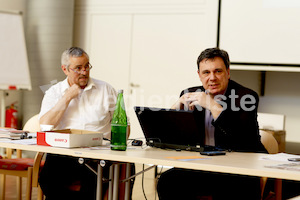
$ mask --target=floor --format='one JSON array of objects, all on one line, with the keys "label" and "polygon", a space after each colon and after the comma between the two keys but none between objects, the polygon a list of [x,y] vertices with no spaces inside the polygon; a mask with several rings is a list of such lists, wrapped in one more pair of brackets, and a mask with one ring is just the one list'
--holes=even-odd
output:
[{"label": "floor", "polygon": [[[158,197],[156,191],[156,180],[154,177],[155,171],[154,173],[154,168],[144,173],[144,178],[142,174],[136,177],[136,179],[133,190],[133,194],[132,199],[135,200],[158,200]],[[7,176],[6,185],[7,183],[6,192],[6,196],[5,200],[16,200],[17,198],[16,189],[15,191],[16,185],[16,181],[15,177],[9,176]],[[26,178],[23,178],[23,185],[22,189],[23,191],[23,195],[22,200],[25,200],[26,180]],[[37,198],[37,188],[33,188],[32,196],[32,200],[36,200]],[[142,170],[143,166],[140,164],[136,164],[136,172],[138,172]],[[269,197],[264,200],[274,200],[276,196],[270,195]],[[293,200],[300,200],[300,197],[295,197],[297,198],[293,198]],[[146,169],[150,166],[146,165],[145,167]]]},{"label": "floor", "polygon": [[[13,176],[6,176],[6,185],[5,196],[5,200],[16,200],[17,198],[16,182],[16,178]],[[23,178],[22,181],[22,200],[24,199],[25,200],[26,184],[26,178]],[[36,200],[37,198],[37,188],[33,188],[32,195],[32,200]]]},{"label": "floor", "polygon": [[[152,169],[144,173],[144,181],[142,185],[142,174],[136,177],[136,179],[133,190],[133,200],[143,200],[141,199],[153,200],[158,199],[155,188],[156,184],[156,181],[154,177],[154,169]],[[17,198],[16,189],[15,191],[16,185],[16,180],[15,178],[11,176],[7,176],[6,185],[7,183],[6,190],[6,195],[5,200],[16,200]],[[24,186],[22,187],[23,193],[22,192],[23,196],[22,199],[25,200],[26,180],[26,178],[23,178],[23,184]],[[37,198],[37,189],[33,187],[32,200],[36,200]],[[142,165],[138,164],[136,164],[136,171],[138,172],[142,169]],[[144,197],[143,188],[146,196],[146,198]],[[150,166],[145,166],[145,168],[146,168]]]}]

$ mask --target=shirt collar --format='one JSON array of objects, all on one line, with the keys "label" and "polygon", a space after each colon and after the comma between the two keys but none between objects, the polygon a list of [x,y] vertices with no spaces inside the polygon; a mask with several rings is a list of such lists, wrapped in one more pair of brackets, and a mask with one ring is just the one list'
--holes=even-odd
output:
[{"label": "shirt collar", "polygon": [[66,78],[62,83],[62,88],[61,89],[64,94],[66,90],[70,87],[68,83],[68,78]]},{"label": "shirt collar", "polygon": [[90,77],[87,85],[84,89],[84,91],[92,89],[93,87],[97,87],[96,86],[93,79],[91,78]]}]

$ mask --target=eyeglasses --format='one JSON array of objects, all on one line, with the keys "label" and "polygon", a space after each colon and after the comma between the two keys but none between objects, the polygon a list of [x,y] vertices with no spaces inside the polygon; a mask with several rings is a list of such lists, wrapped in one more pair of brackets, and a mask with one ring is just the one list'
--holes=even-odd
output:
[{"label": "eyeglasses", "polygon": [[83,67],[79,66],[78,66],[75,68],[69,68],[69,69],[78,74],[82,74],[85,70],[87,72],[91,70],[92,68],[92,66],[89,62],[87,65]]}]

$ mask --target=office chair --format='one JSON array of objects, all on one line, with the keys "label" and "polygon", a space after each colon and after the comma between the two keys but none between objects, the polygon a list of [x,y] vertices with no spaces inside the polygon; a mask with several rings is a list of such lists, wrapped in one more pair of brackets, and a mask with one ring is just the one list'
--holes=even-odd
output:
[{"label": "office chair", "polygon": [[[279,147],[278,142],[270,131],[265,131],[268,130],[285,130],[285,115],[278,114],[262,113],[258,113],[258,118],[257,118],[259,126],[260,129],[264,129],[265,130],[260,130],[261,140],[262,143],[268,152],[268,153],[272,154],[280,152],[279,151]],[[275,179],[275,187],[274,185],[275,194],[276,198],[277,198],[281,197],[282,193],[281,184],[282,186],[282,181],[279,179]],[[262,200],[263,198],[263,194],[265,186],[267,181],[267,177],[263,177],[261,178],[261,182]]]},{"label": "office chair", "polygon": [[[260,130],[261,141],[264,146],[270,155],[271,154],[275,154],[279,152],[278,142],[276,140],[272,134],[272,133],[262,130]],[[268,178],[266,177],[261,177],[260,183],[261,185],[261,199],[264,199],[264,192],[265,188]],[[281,181],[279,180],[275,180],[275,187],[280,187],[279,186],[280,183],[281,185]],[[279,195],[281,195],[281,190],[278,189],[280,188],[278,188],[274,190],[278,191],[277,192],[276,196]],[[278,193],[279,191],[280,193]]]}]

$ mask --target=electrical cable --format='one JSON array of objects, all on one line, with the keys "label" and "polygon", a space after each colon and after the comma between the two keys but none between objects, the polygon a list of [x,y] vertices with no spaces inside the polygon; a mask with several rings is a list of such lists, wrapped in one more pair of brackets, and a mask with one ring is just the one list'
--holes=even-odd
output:
[{"label": "electrical cable", "polygon": [[157,187],[160,174],[162,174],[163,168],[163,166],[161,166],[160,173],[159,171],[157,177],[154,178],[156,178],[156,182],[155,195],[155,200],[156,200],[156,198],[158,194],[157,193]]},{"label": "electrical cable", "polygon": [[143,167],[142,171],[143,169],[142,178],[142,188],[143,194],[145,198],[145,200],[147,200],[147,199],[144,188],[144,167],[145,167],[143,163]]}]

